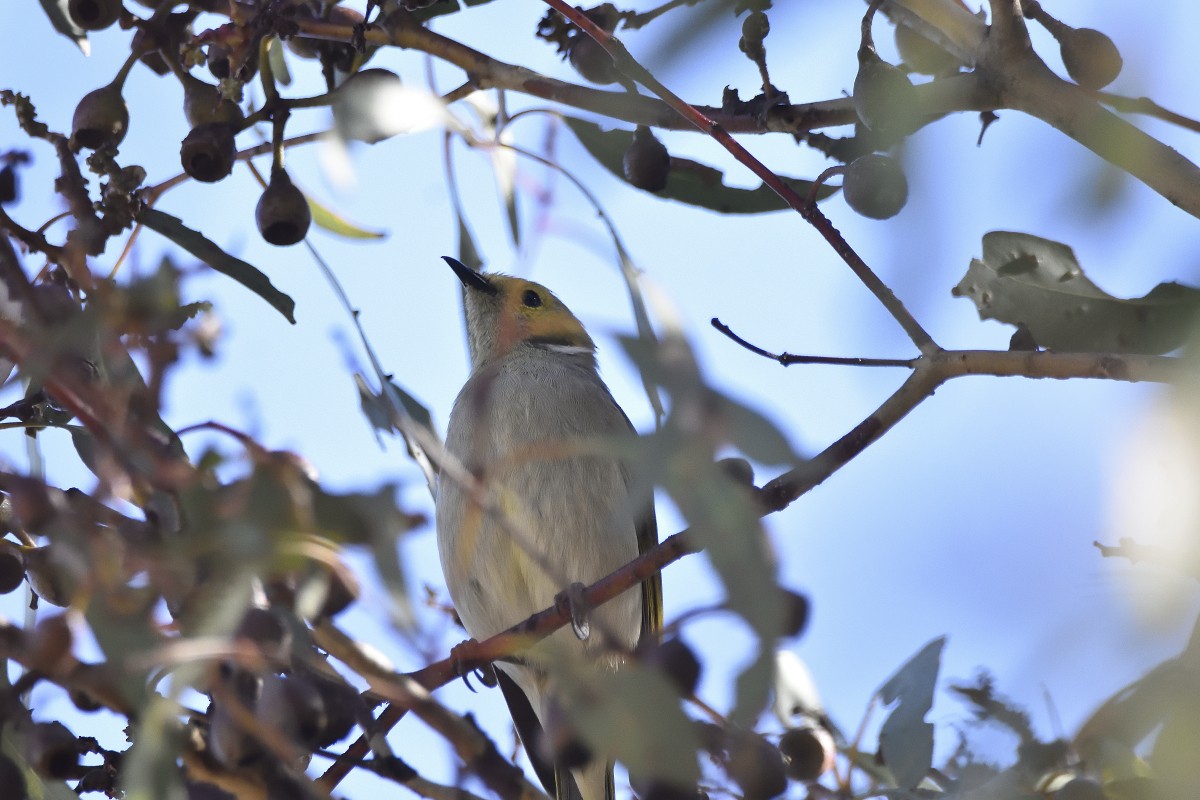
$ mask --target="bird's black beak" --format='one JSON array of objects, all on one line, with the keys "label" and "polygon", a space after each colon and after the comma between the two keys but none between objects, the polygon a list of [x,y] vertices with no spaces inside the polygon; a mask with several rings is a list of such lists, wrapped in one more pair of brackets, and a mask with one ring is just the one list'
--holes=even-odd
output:
[{"label": "bird's black beak", "polygon": [[496,295],[498,291],[484,276],[468,267],[460,261],[452,257],[442,256],[453,270],[463,285],[473,290],[482,292],[488,295]]}]

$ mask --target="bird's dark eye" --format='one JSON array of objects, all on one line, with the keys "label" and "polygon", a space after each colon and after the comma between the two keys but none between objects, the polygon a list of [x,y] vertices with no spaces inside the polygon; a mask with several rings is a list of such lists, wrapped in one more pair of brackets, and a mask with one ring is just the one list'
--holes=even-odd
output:
[{"label": "bird's dark eye", "polygon": [[541,306],[543,302],[542,298],[535,290],[529,289],[524,292],[522,298],[523,305],[530,308],[536,308]]}]

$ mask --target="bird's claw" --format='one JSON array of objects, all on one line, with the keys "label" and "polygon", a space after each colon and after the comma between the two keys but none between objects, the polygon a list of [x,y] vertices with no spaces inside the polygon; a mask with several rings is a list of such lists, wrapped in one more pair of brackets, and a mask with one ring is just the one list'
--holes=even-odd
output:
[{"label": "bird's claw", "polygon": [[590,607],[583,595],[586,588],[584,584],[575,581],[556,597],[556,606],[565,607],[569,615],[573,632],[579,640],[586,641],[590,636]]},{"label": "bird's claw", "polygon": [[[451,648],[450,655],[452,662],[454,671],[458,677],[462,679],[469,690],[476,693],[475,687],[471,685],[470,676],[472,672],[478,672],[478,670],[467,670],[463,669],[463,660],[460,655],[461,649],[465,646],[475,644],[475,639],[470,639]],[[481,678],[481,683],[488,685],[486,681]]]}]

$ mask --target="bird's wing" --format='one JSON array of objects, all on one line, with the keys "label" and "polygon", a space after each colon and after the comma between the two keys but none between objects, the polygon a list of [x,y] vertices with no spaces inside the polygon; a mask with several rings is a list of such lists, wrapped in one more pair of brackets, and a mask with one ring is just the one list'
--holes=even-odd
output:
[{"label": "bird's wing", "polygon": [[[540,742],[544,731],[529,699],[519,686],[505,671],[496,667],[495,672],[501,690],[530,763],[547,793],[558,800],[583,800],[581,795],[569,770],[554,764],[542,755],[543,749]],[[608,794],[608,798],[612,798],[614,794]]]},{"label": "bird's wing", "polygon": [[[656,572],[642,583],[642,623],[639,641],[649,644],[657,641],[663,625],[663,589],[661,572]],[[636,521],[636,535],[639,555],[647,552],[659,543],[653,493],[651,489],[644,509]],[[632,497],[634,491],[632,474],[627,465],[623,465],[622,472],[628,492]],[[629,418],[613,399],[613,404],[621,415],[631,433],[636,436],[637,432]]]}]

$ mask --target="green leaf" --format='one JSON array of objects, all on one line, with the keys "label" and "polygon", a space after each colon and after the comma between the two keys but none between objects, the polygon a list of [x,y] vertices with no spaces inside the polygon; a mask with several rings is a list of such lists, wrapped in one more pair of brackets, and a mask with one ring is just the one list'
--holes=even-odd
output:
[{"label": "green leaf", "polygon": [[295,302],[291,297],[277,289],[266,275],[248,263],[227,253],[196,230],[189,228],[178,218],[146,206],[138,215],[138,219],[142,224],[166,237],[214,269],[232,278],[260,296],[276,309],[290,322],[295,324],[294,312]]},{"label": "green leaf", "polygon": [[596,751],[605,753],[620,761],[636,779],[645,780],[657,778],[680,786],[694,785],[700,776],[697,758],[700,742],[695,727],[680,706],[677,691],[662,672],[631,661],[618,671],[599,669],[563,658],[555,671],[556,678],[561,676],[563,690],[562,709],[574,724],[584,741]]},{"label": "green leaf", "polygon": [[940,656],[945,643],[945,637],[940,637],[928,643],[890,678],[878,692],[884,703],[899,703],[882,725],[879,736],[879,751],[899,787],[913,789],[919,784],[932,766],[934,739],[934,726],[923,719],[931,708],[940,666]]},{"label": "green leaf", "polygon": [[[3,731],[0,735],[0,751],[14,762],[23,774],[26,785],[27,795],[30,800],[79,800],[79,795],[64,782],[42,779],[25,758],[20,734],[14,725],[4,725]],[[11,791],[12,787],[6,787],[6,792]]]},{"label": "green leaf", "polygon": [[[672,168],[666,187],[655,195],[719,212],[752,214],[784,210],[790,207],[773,191],[764,184],[753,190],[727,186],[723,182],[723,172],[684,158],[672,157]],[[623,157],[633,139],[633,132],[625,130],[604,130],[597,124],[566,116],[565,122],[592,156],[611,173],[624,180]],[[810,181],[784,177],[783,181],[804,197],[808,194],[812,185]],[[817,193],[817,200],[830,196],[835,189],[823,186]]]},{"label": "green leaf", "polygon": [[974,302],[982,319],[994,319],[1008,324],[1025,326],[1039,347],[1066,351],[1163,354],[1181,346],[1200,316],[1200,290],[1175,283],[1161,283],[1140,299],[1119,299],[1104,292],[1085,276],[1071,248],[1060,243],[1018,232],[993,231],[983,236],[983,259],[973,259],[963,279],[952,291],[953,296],[968,297]]},{"label": "green leaf", "polygon": [[343,217],[313,198],[309,192],[303,192],[309,206],[313,222],[319,227],[331,233],[350,239],[382,239],[388,235],[386,231],[369,230],[350,222]]},{"label": "green leaf", "polygon": [[375,494],[355,493],[337,495],[321,491],[314,498],[313,508],[319,527],[339,541],[367,544],[374,554],[374,563],[393,602],[390,609],[394,622],[403,629],[412,631],[415,621],[407,579],[399,557],[398,542],[400,536],[425,521],[422,517],[405,513],[395,504],[396,486],[384,485]]},{"label": "green leaf", "polygon": [[68,0],[40,0],[42,6],[53,27],[60,33],[73,41],[85,56],[90,54],[90,43],[84,30],[76,25],[67,12]]}]

